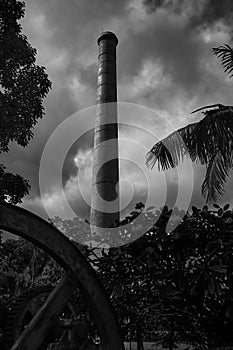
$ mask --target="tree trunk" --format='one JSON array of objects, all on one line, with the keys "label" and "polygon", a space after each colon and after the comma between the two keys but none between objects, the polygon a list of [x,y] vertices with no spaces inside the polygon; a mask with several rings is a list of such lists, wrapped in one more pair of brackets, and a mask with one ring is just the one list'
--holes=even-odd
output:
[{"label": "tree trunk", "polygon": [[174,338],[174,319],[172,318],[170,325],[171,329],[170,327],[169,343],[169,350],[173,350]]},{"label": "tree trunk", "polygon": [[137,350],[144,350],[143,342],[142,337],[142,333],[141,328],[138,324],[136,333],[137,339]]}]

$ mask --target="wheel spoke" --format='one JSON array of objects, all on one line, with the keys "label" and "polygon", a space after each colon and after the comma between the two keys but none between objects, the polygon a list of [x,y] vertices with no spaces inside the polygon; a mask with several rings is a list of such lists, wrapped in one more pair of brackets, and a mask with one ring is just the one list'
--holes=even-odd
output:
[{"label": "wheel spoke", "polygon": [[45,302],[17,340],[10,350],[30,350],[32,349],[37,350],[43,341],[43,340],[56,319],[56,317],[62,310],[64,308],[72,294],[75,289],[74,284],[70,276],[70,273],[67,273],[62,279],[58,285],[51,293]]}]

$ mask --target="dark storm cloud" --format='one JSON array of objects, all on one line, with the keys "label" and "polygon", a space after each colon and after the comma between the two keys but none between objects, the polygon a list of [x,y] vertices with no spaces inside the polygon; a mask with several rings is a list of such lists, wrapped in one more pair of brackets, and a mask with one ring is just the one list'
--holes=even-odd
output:
[{"label": "dark storm cloud", "polygon": [[208,24],[212,24],[213,22],[217,20],[222,19],[228,23],[226,24],[230,24],[232,23],[233,15],[233,2],[230,0],[224,0],[220,1],[216,0],[209,0],[208,2],[207,0],[201,17],[202,21]]},{"label": "dark storm cloud", "polygon": [[[120,43],[118,51],[119,58],[118,63],[119,82],[123,83],[128,80],[138,76],[144,65],[148,61],[161,64],[161,79],[164,75],[170,82],[164,87],[161,82],[144,89],[140,89],[140,101],[149,106],[156,106],[163,110],[171,111],[175,109],[177,101],[182,101],[190,106],[190,112],[198,107],[218,102],[229,104],[231,93],[224,79],[224,73],[219,63],[217,70],[218,59],[211,52],[212,48],[224,44],[214,39],[215,35],[209,41],[204,39],[204,30],[210,29],[210,34],[214,29],[218,34],[222,28],[213,28],[220,19],[222,23],[228,24],[232,15],[233,1],[230,5],[228,1],[219,2],[204,0],[200,1],[145,1],[144,3],[150,11],[143,24],[129,29],[127,35]],[[217,67],[211,70],[211,65]],[[193,106],[189,103],[193,99]],[[208,10],[210,14],[208,19]]]},{"label": "dark storm cloud", "polygon": [[232,0],[201,0],[197,1],[187,0],[144,0],[143,2],[148,12],[154,12],[160,8],[164,8],[180,15],[185,13],[189,18],[193,25],[211,25],[218,20],[222,20],[228,24],[232,24],[233,14],[233,4]]},{"label": "dark storm cloud", "polygon": [[[90,64],[86,66],[81,65],[83,64],[77,63],[69,63],[69,65],[66,70],[66,77],[71,80],[75,77],[76,77],[81,85],[86,87],[88,90],[90,98],[89,99],[89,105],[94,105],[96,102],[96,97],[97,75],[97,67],[98,69],[97,60],[97,56],[96,58],[96,62]],[[96,46],[96,54],[97,52],[97,44]],[[78,93],[78,87],[77,89],[77,95]]]},{"label": "dark storm cloud", "polygon": [[78,54],[84,50],[90,48],[90,44],[95,45],[93,38],[97,37],[101,31],[109,29],[105,27],[112,18],[123,15],[128,5],[128,0],[122,0],[118,1],[112,0],[97,0],[92,1],[80,0],[71,0],[67,1],[59,0],[55,2],[51,0],[43,0],[37,1],[33,0],[33,5],[38,13],[40,13],[45,16],[46,22],[53,32],[53,45],[64,47],[68,48],[72,53]]},{"label": "dark storm cloud", "polygon": [[[32,189],[29,199],[39,196],[38,173],[41,154],[48,138],[56,127],[69,116],[80,109],[94,104],[96,99],[97,51],[96,39],[102,30],[115,30],[119,40],[117,52],[118,89],[121,100],[127,100],[127,93],[134,88],[135,77],[141,79],[142,90],[129,96],[132,103],[143,103],[150,107],[159,107],[174,116],[177,104],[180,100],[183,105],[182,113],[188,113],[201,106],[217,102],[230,104],[230,86],[225,83],[224,74],[219,65],[219,70],[206,68],[208,62],[215,64],[219,60],[211,55],[211,47],[223,44],[222,42],[204,41],[201,31],[206,28],[212,29],[216,21],[220,20],[228,24],[232,16],[233,1],[212,1],[206,0],[186,1],[143,1],[149,13],[144,20],[139,16],[134,18],[126,0],[63,1],[59,0],[27,0],[26,5],[26,27],[33,45],[39,49],[40,64],[45,65],[53,83],[53,89],[45,100],[46,114],[36,127],[35,136],[28,147],[22,150],[14,146],[5,159],[11,170],[21,174],[30,180]],[[64,183],[74,176],[78,170],[74,163],[74,158],[79,148],[88,149],[92,144],[94,136],[90,133],[83,136],[69,151],[63,167]],[[160,80],[155,87],[143,88],[144,80],[139,76],[146,61],[158,63],[161,67],[161,78],[168,77],[169,83],[164,87]],[[195,204],[200,203],[200,173],[196,178],[197,184],[193,197]],[[72,202],[78,212],[88,212],[85,206],[78,198]],[[43,213],[40,201],[32,201],[27,204],[30,209]],[[170,182],[168,198],[169,203],[173,203],[176,193],[175,187]],[[56,160],[56,156],[51,161],[51,173],[48,172],[48,188],[53,186],[53,164]],[[188,123],[201,116],[191,115]],[[114,21],[123,25],[114,27]],[[71,85],[77,82],[77,87],[72,89]],[[143,199],[138,192],[137,199]],[[128,90],[124,90],[125,83]],[[191,106],[189,111],[186,106]]]},{"label": "dark storm cloud", "polygon": [[[105,25],[112,17],[119,16],[123,13],[128,4],[128,1],[108,1],[107,4],[103,1],[94,1],[90,2],[69,0],[69,2],[59,1],[34,1],[26,2],[26,17],[35,16],[35,18],[39,18],[43,16],[48,34],[44,43],[38,41],[38,46],[48,45],[47,49],[53,61],[56,57],[61,49],[65,54],[64,64],[60,67],[52,66],[48,60],[47,71],[53,83],[53,87],[45,101],[45,110],[46,114],[43,119],[39,122],[35,129],[35,135],[27,149],[21,149],[12,145],[12,151],[6,156],[6,160],[10,168],[14,169],[30,181],[32,188],[30,195],[32,197],[39,195],[39,185],[38,178],[40,160],[43,149],[48,139],[57,126],[68,117],[78,110],[80,104],[83,108],[78,86],[77,88],[77,98],[72,97],[70,86],[74,78],[77,78],[82,86],[85,86],[89,105],[94,104],[96,99],[97,47],[96,39],[101,31],[105,29]],[[92,143],[92,138],[89,134],[83,136],[71,149],[66,159],[63,169],[64,182],[66,182],[70,176],[77,172],[73,159],[81,143],[82,148],[91,147]],[[78,57],[92,52],[94,63],[87,66],[79,61]],[[38,40],[38,33],[35,32],[31,37],[33,45],[34,40]],[[53,181],[51,176],[48,180],[48,186]],[[33,26],[33,22],[26,28],[30,31],[30,25]],[[55,57],[52,56],[52,52],[55,52]]]},{"label": "dark storm cloud", "polygon": [[97,61],[96,63],[89,65],[86,67],[80,67],[79,72],[80,82],[86,84],[84,85],[89,85],[91,88],[96,87],[97,83]]},{"label": "dark storm cloud", "polygon": [[119,51],[119,71],[120,78],[126,75],[131,76],[137,75],[142,67],[146,60],[157,61],[162,64],[164,74],[170,77],[172,89],[175,93],[181,89],[186,91],[187,95],[192,94],[199,88],[201,84],[208,85],[206,90],[210,95],[212,90],[216,90],[216,77],[215,73],[206,71],[206,63],[213,60],[211,51],[213,43],[205,43],[199,29],[193,25],[187,18],[176,16],[171,12],[160,9],[155,13],[151,13],[150,23],[141,30],[136,32],[130,31],[127,38],[120,44]]},{"label": "dark storm cloud", "polygon": [[206,51],[206,49],[197,33],[192,30],[184,20],[176,18],[169,18],[167,13],[161,12],[151,23],[145,30],[138,33],[130,33],[127,40],[121,43],[120,54],[120,69],[122,66],[121,74],[137,75],[145,60],[160,60],[164,69],[164,73],[171,77],[173,82],[184,88],[190,88],[197,83],[202,70],[201,66],[203,55]]}]

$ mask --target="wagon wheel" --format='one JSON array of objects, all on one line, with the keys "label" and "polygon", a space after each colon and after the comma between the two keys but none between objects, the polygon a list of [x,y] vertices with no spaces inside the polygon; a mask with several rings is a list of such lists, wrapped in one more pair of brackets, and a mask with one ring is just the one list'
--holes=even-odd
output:
[{"label": "wagon wheel", "polygon": [[52,292],[39,310],[11,348],[11,350],[37,350],[47,333],[49,329],[51,321],[55,320],[57,315],[66,305],[74,290],[78,287],[86,300],[101,338],[103,350],[124,350],[124,346],[114,312],[111,303],[94,270],[86,260],[82,253],[74,246],[70,240],[57,229],[44,220],[24,209],[5,203],[0,203],[0,229],[13,233],[33,243],[44,250],[62,266],[66,272],[66,274],[56,288]]}]

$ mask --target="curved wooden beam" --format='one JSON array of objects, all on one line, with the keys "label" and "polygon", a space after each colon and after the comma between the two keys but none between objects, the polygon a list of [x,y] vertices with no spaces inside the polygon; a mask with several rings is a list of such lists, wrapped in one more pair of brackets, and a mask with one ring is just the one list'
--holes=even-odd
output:
[{"label": "curved wooden beam", "polygon": [[69,239],[53,226],[38,216],[22,208],[6,203],[0,203],[0,229],[13,233],[33,243],[41,248],[57,261],[71,276],[77,285],[85,295],[103,342],[103,350],[124,350],[124,344],[121,338],[120,330],[110,301],[94,270],[86,260],[82,253],[72,243]]}]

